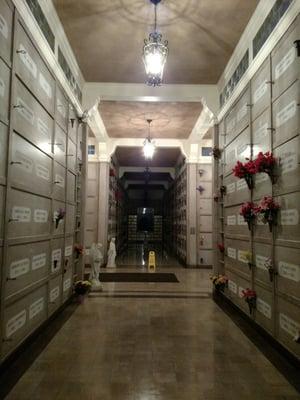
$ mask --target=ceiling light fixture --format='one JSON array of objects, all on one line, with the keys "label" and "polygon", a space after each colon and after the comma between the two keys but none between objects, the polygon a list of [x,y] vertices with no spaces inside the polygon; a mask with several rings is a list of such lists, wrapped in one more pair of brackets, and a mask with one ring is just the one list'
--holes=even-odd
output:
[{"label": "ceiling light fixture", "polygon": [[145,140],[143,144],[143,152],[146,159],[152,159],[153,156],[155,151],[155,145],[150,136],[150,127],[152,120],[153,119],[147,119],[147,120],[149,127],[148,137]]},{"label": "ceiling light fixture", "polygon": [[162,81],[163,73],[169,51],[168,46],[168,40],[162,41],[162,35],[157,30],[157,4],[159,4],[161,0],[150,0],[151,3],[154,4],[155,15],[154,28],[154,32],[150,32],[149,38],[144,40],[143,55],[143,59],[145,66],[146,72],[148,77],[147,84],[151,86],[157,86],[161,85]]}]

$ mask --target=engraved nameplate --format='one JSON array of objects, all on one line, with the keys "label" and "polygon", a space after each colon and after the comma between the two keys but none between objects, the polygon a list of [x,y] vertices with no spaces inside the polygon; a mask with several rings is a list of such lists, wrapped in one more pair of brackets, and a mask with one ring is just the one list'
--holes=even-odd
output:
[{"label": "engraved nameplate", "polygon": [[296,115],[297,109],[297,102],[294,100],[285,107],[279,112],[277,113],[276,118],[276,126],[279,127],[286,123],[288,121]]},{"label": "engraved nameplate", "polygon": [[33,318],[41,312],[44,308],[44,298],[42,297],[30,305],[29,310],[29,319],[31,319]]},{"label": "engraved nameplate", "polygon": [[297,265],[289,263],[283,261],[279,261],[278,266],[278,272],[281,277],[292,280],[296,282],[299,282],[300,280],[300,267]]},{"label": "engraved nameplate", "polygon": [[281,328],[291,336],[294,337],[299,333],[300,329],[300,324],[295,321],[291,318],[282,313],[280,313],[279,316],[279,323]]},{"label": "engraved nameplate", "polygon": [[256,267],[261,269],[263,270],[267,270],[266,266],[265,265],[269,258],[264,256],[258,255],[257,254],[255,259],[256,263]]},{"label": "engraved nameplate", "polygon": [[69,278],[65,280],[63,284],[63,290],[64,292],[68,290],[71,286],[71,279]]},{"label": "engraved nameplate", "polygon": [[296,57],[296,50],[293,46],[285,55],[277,65],[276,64],[275,71],[275,80],[277,80],[289,67],[294,61]]},{"label": "engraved nameplate", "polygon": [[30,262],[29,258],[25,258],[20,260],[14,261],[10,264],[10,278],[13,279],[26,274],[30,271]]},{"label": "engraved nameplate", "polygon": [[15,152],[16,162],[20,162],[22,164],[15,164],[15,167],[20,168],[26,172],[32,174],[33,170],[33,161],[29,158],[19,151],[17,151]]},{"label": "engraved nameplate", "polygon": [[237,284],[234,282],[230,280],[228,280],[228,287],[230,291],[236,294],[237,294]]},{"label": "engraved nameplate", "polygon": [[227,249],[227,256],[233,259],[236,259],[236,249],[229,247]]},{"label": "engraved nameplate", "polygon": [[237,113],[237,122],[241,121],[247,114],[248,109],[247,104],[246,102],[240,109]]},{"label": "engraved nameplate", "polygon": [[257,298],[256,304],[257,310],[258,311],[266,317],[266,318],[271,319],[272,312],[271,307],[271,306],[260,298]]},{"label": "engraved nameplate", "polygon": [[280,214],[281,214],[281,224],[285,226],[289,226],[298,225],[299,221],[299,214],[297,209],[288,209],[286,210],[282,210]]},{"label": "engraved nameplate", "polygon": [[15,206],[12,209],[12,219],[17,221],[14,222],[16,222],[27,223],[31,221],[31,209],[27,207]]},{"label": "engraved nameplate", "polygon": [[37,122],[38,131],[42,134],[48,137],[49,135],[49,129],[46,123],[44,122],[39,118],[38,117]]},{"label": "engraved nameplate", "polygon": [[10,319],[8,321],[6,325],[6,337],[8,338],[13,335],[13,334],[24,326],[26,322],[26,310],[23,310]]},{"label": "engraved nameplate", "polygon": [[70,246],[66,246],[65,249],[65,257],[71,256],[72,254],[73,245],[68,245]]},{"label": "engraved nameplate", "polygon": [[284,174],[288,173],[297,169],[298,167],[298,153],[295,151],[296,149],[295,150],[287,151],[281,154],[279,163],[281,168],[281,173]]},{"label": "engraved nameplate", "polygon": [[44,166],[37,164],[36,167],[36,175],[40,178],[45,180],[49,182],[50,180],[50,173],[49,169]]},{"label": "engraved nameplate", "polygon": [[253,104],[257,103],[265,94],[267,91],[268,86],[266,81],[264,81],[258,86],[253,95]]},{"label": "engraved nameplate", "polygon": [[43,254],[36,255],[32,257],[32,270],[36,270],[44,267],[45,265],[46,267],[46,253],[41,253]]},{"label": "engraved nameplate", "polygon": [[265,123],[257,128],[253,133],[254,140],[255,144],[261,144],[261,143],[268,135],[268,123]]},{"label": "engraved nameplate", "polygon": [[48,221],[48,211],[46,210],[39,209],[35,209],[34,212],[34,222],[37,223],[47,223]]},{"label": "engraved nameplate", "polygon": [[59,297],[59,288],[58,286],[54,288],[50,291],[50,301],[53,302]]}]

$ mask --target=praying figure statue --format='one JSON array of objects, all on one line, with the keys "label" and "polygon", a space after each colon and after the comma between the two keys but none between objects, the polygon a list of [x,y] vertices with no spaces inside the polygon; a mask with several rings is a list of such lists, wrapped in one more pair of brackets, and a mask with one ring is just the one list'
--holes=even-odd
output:
[{"label": "praying figure statue", "polygon": [[115,238],[112,238],[110,242],[109,248],[108,251],[108,255],[107,268],[116,268],[116,261],[115,263],[116,257],[116,251]]},{"label": "praying figure statue", "polygon": [[92,286],[91,285],[91,290],[94,291],[101,291],[102,289],[102,285],[99,279],[100,270],[103,260],[102,248],[102,244],[100,243],[93,243],[91,247],[90,253],[91,257],[91,278],[90,278]]}]

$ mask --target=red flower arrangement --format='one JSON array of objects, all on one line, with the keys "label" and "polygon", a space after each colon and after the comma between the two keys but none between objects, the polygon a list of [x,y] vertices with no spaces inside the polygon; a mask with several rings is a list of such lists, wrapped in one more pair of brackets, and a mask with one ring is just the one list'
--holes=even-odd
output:
[{"label": "red flower arrangement", "polygon": [[242,291],[242,296],[248,304],[249,308],[250,315],[251,314],[252,314],[254,308],[255,310],[256,306],[256,300],[257,296],[255,291],[248,288],[247,289]]},{"label": "red flower arrangement", "polygon": [[214,192],[213,198],[215,202],[218,202],[219,198],[219,196],[215,193]]},{"label": "red flower arrangement", "polygon": [[233,169],[234,176],[235,176],[241,179],[245,179],[246,182],[249,189],[253,189],[253,175],[255,175],[257,171],[257,167],[255,161],[249,160],[245,163],[241,163],[243,162],[238,161]]},{"label": "red flower arrangement", "polygon": [[244,220],[247,222],[249,230],[251,230],[251,227],[253,222],[256,217],[258,210],[257,206],[252,202],[245,202],[247,203],[243,203],[240,209],[240,213],[239,214],[243,216]]},{"label": "red flower arrangement", "polygon": [[225,195],[226,195],[226,186],[222,185],[220,188],[220,193],[222,197]]},{"label": "red flower arrangement", "polygon": [[221,291],[223,292],[225,288],[228,284],[228,277],[224,275],[218,275],[220,274],[212,276],[210,278],[217,292]]},{"label": "red flower arrangement", "polygon": [[222,150],[220,149],[216,146],[214,146],[212,150],[212,155],[216,160],[221,158],[221,156]]},{"label": "red flower arrangement", "polygon": [[83,245],[79,244],[75,244],[74,247],[74,249],[76,254],[76,258],[79,258],[79,256],[84,254],[84,249]]},{"label": "red flower arrangement", "polygon": [[123,193],[119,190],[118,189],[115,193],[115,199],[118,201],[122,200],[123,196]]},{"label": "red flower arrangement", "polygon": [[273,155],[272,152],[265,152],[267,153],[259,152],[255,160],[255,164],[257,169],[257,172],[263,172],[268,174],[273,184],[275,183],[275,171],[276,163],[277,163],[276,159]]},{"label": "red flower arrangement", "polygon": [[265,224],[268,223],[269,225],[270,232],[272,232],[272,228],[274,224],[275,226],[277,222],[277,215],[280,208],[280,205],[276,202],[274,200],[271,196],[264,196],[260,202],[258,207],[257,208],[257,212],[262,215],[262,219]]},{"label": "red flower arrangement", "polygon": [[112,168],[110,168],[109,173],[110,178],[111,177],[115,177],[115,170]]},{"label": "red flower arrangement", "polygon": [[217,246],[220,252],[223,253],[225,252],[225,248],[223,243],[218,243]]}]

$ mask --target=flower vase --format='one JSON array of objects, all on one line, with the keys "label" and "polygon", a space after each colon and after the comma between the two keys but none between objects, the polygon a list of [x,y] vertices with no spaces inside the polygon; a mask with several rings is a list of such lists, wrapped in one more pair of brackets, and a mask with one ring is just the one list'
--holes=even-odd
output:
[{"label": "flower vase", "polygon": [[249,231],[253,230],[252,229],[252,223],[249,219],[247,222],[247,223]]},{"label": "flower vase", "polygon": [[269,277],[270,282],[273,282],[273,272],[274,272],[272,268],[270,268],[268,269]]},{"label": "flower vase", "polygon": [[77,303],[82,305],[83,303],[84,305],[85,295],[79,294],[77,297]]},{"label": "flower vase", "polygon": [[273,172],[267,172],[268,175],[273,186],[275,184],[277,179],[276,178],[276,177]]},{"label": "flower vase", "polygon": [[269,231],[270,232],[272,232],[273,228],[273,222],[274,221],[270,220],[268,221]]},{"label": "flower vase", "polygon": [[249,190],[253,189],[253,177],[254,176],[250,175],[246,177],[245,176],[245,180],[247,184]]},{"label": "flower vase", "polygon": [[248,299],[247,301],[249,309],[249,312],[251,316],[252,314],[252,308],[253,308],[250,300]]}]

